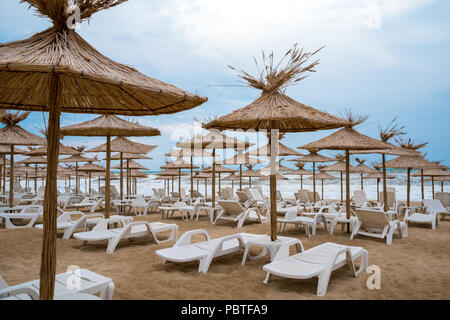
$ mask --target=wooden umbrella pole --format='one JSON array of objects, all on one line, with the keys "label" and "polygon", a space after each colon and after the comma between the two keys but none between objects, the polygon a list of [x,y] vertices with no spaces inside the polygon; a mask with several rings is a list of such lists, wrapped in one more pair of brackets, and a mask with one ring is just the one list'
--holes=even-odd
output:
[{"label": "wooden umbrella pole", "polygon": [[[349,149],[347,149],[345,150],[346,154],[346,218],[349,219],[350,219],[351,214],[350,205],[350,154]],[[349,224],[347,224],[347,227],[349,227]]]},{"label": "wooden umbrella pole", "polygon": [[407,170],[407,207],[410,207],[410,176],[411,170],[409,167]]},{"label": "wooden umbrella pole", "polygon": [[300,175],[300,189],[303,190],[303,177],[304,176]]},{"label": "wooden umbrella pole", "polygon": [[219,194],[221,194],[221,174],[219,171],[218,176],[219,176],[218,179],[219,190]]},{"label": "wooden umbrella pole", "polygon": [[26,181],[25,186],[26,190],[28,190],[28,171],[26,171],[25,174],[25,183]]},{"label": "wooden umbrella pole", "polygon": [[35,164],[35,174],[34,185],[35,193],[37,193],[37,181],[38,177],[37,179],[38,175],[38,164]]},{"label": "wooden umbrella pole", "polygon": [[180,199],[181,197],[181,168],[178,168],[178,192]]},{"label": "wooden umbrella pole", "polygon": [[359,174],[361,175],[361,190],[364,190],[364,182],[363,173]]},{"label": "wooden umbrella pole", "polygon": [[324,198],[324,179],[322,179],[322,201]]},{"label": "wooden umbrella pole", "polygon": [[242,164],[240,164],[240,179],[239,183],[240,183],[239,191],[242,191]]},{"label": "wooden umbrella pole", "polygon": [[207,191],[207,180],[205,177],[205,197],[207,197],[208,196]]},{"label": "wooden umbrella pole", "polygon": [[441,180],[441,192],[444,192],[444,182],[445,181]]},{"label": "wooden umbrella pole", "polygon": [[[101,180],[99,175],[98,178],[98,191],[100,194],[101,183],[100,185]],[[70,187],[70,175],[69,177],[69,189]]]},{"label": "wooden umbrella pole", "polygon": [[106,153],[106,165],[105,186],[105,217],[107,220],[110,216],[110,170],[111,150],[111,136],[107,134]]},{"label": "wooden umbrella pole", "polygon": [[431,176],[431,192],[433,192],[433,201],[434,199],[434,178],[435,177]]},{"label": "wooden umbrella pole", "polygon": [[340,187],[341,191],[340,189],[341,193],[341,203],[343,203],[343,173],[344,172],[340,171]]},{"label": "wooden umbrella pole", "polygon": [[213,160],[212,167],[212,206],[214,209],[216,201],[215,190],[215,177],[216,169],[215,171],[216,166],[215,159],[216,151],[214,147],[213,149],[212,156]]},{"label": "wooden umbrella pole", "polygon": [[249,187],[250,189],[252,185],[251,178],[252,177],[249,177]]},{"label": "wooden umbrella pole", "polygon": [[277,238],[277,222],[276,201],[276,191],[277,187],[276,178],[276,152],[277,152],[276,148],[277,138],[275,135],[274,130],[271,130],[269,141],[271,153],[270,162],[270,203],[271,235],[271,240],[276,242]]},{"label": "wooden umbrella pole", "polygon": [[384,211],[386,212],[388,211],[388,207],[387,190],[387,184],[386,165],[386,158],[385,154],[382,154],[382,161],[383,179],[383,193]]},{"label": "wooden umbrella pole", "polygon": [[120,152],[120,200],[123,200],[123,177],[124,179],[123,172],[123,154],[124,153]]},{"label": "wooden umbrella pole", "polygon": [[0,193],[2,189],[2,185],[3,177],[2,179],[3,173],[3,164],[0,164]]},{"label": "wooden umbrella pole", "polygon": [[127,159],[127,164],[126,168],[127,174],[126,180],[127,188],[127,195],[131,194],[130,193],[129,177],[129,159]]},{"label": "wooden umbrella pole", "polygon": [[315,172],[315,162],[313,162],[313,200],[315,204],[316,202],[316,180],[315,175],[316,177]]},{"label": "wooden umbrella pole", "polygon": [[4,155],[3,158],[3,194],[6,194],[6,155]]},{"label": "wooden umbrella pole", "polygon": [[421,192],[422,200],[426,199],[425,198],[424,191],[424,171],[425,170],[421,169]]},{"label": "wooden umbrella pole", "polygon": [[193,157],[191,154],[190,161],[190,175],[191,191],[191,198],[194,190],[193,171]]},{"label": "wooden umbrella pole", "polygon": [[380,178],[377,178],[377,202],[379,202],[379,190]]},{"label": "wooden umbrella pole", "polygon": [[14,187],[13,189],[14,181],[14,145],[11,145],[10,148],[10,168],[9,175],[10,183],[9,202],[10,207],[12,208],[14,204],[13,205],[14,199]]},{"label": "wooden umbrella pole", "polygon": [[41,259],[40,274],[40,284],[39,288],[41,300],[53,300],[55,284],[56,264],[57,206],[57,171],[59,148],[59,144],[60,116],[61,112],[58,99],[59,93],[59,75],[53,73],[51,79],[49,113],[47,140],[47,170],[45,191],[43,215],[43,235]]},{"label": "wooden umbrella pole", "polygon": [[197,179],[196,184],[196,191],[199,192],[199,179]]},{"label": "wooden umbrella pole", "polygon": [[76,170],[75,172],[76,174],[76,186],[75,189],[76,187],[75,191],[76,189],[76,194],[79,194],[79,183],[78,168],[78,162],[76,162],[76,168],[75,166]]}]

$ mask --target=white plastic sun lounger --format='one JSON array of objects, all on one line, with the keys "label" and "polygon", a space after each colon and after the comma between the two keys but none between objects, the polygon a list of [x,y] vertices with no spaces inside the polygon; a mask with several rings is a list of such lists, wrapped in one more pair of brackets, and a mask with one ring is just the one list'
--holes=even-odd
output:
[{"label": "white plastic sun lounger", "polygon": [[161,217],[164,218],[165,215],[167,218],[171,218],[174,214],[175,212],[179,212],[180,213],[183,220],[183,221],[187,221],[190,218],[187,210],[189,207],[186,202],[181,201],[177,201],[179,202],[176,202],[172,205],[166,205],[158,207],[161,213]]},{"label": "white plastic sun lounger", "polygon": [[103,199],[99,199],[95,197],[85,197],[82,202],[73,204],[70,206],[77,209],[88,208],[91,213],[94,213],[101,205],[104,201]]},{"label": "white plastic sun lounger", "polygon": [[[71,212],[63,212],[57,219],[57,230],[64,230],[63,239],[70,239],[75,231],[79,229],[86,229],[86,224],[87,216],[83,212],[77,211]],[[39,224],[35,226],[35,228],[43,230],[43,224]],[[72,216],[81,216],[76,220],[72,220]]]},{"label": "white plastic sun lounger", "polygon": [[[0,224],[4,218],[5,221],[5,229],[24,229],[33,227],[33,226],[38,218],[43,215],[43,206],[36,206],[30,205],[32,206],[27,206],[21,207],[20,213],[5,213],[0,212]],[[25,225],[17,225],[12,222],[16,219],[30,221]],[[4,211],[10,208],[6,207],[1,209]]]},{"label": "white plastic sun lounger", "polygon": [[323,224],[326,230],[327,226],[325,218],[322,212],[317,213],[311,216],[298,216],[299,206],[295,206],[293,207],[285,208],[286,212],[284,218],[278,218],[277,222],[281,224],[280,232],[284,232],[285,228],[287,224],[293,224],[298,227],[303,226],[308,237],[312,235],[316,235],[316,230],[317,224]]},{"label": "white plastic sun lounger", "polygon": [[[123,227],[121,228],[107,229],[111,221],[107,219],[104,219],[95,226],[92,231],[77,233],[74,234],[74,238],[88,242],[91,241],[102,241],[107,240],[108,244],[106,252],[109,253],[114,253],[114,252],[121,239],[126,239],[144,237],[150,235],[154,238],[157,244],[163,243],[176,240],[178,236],[178,226],[175,224],[169,224],[157,222],[152,223],[145,221],[127,223],[128,220],[123,220]],[[159,240],[155,234],[166,231],[171,231],[169,238],[165,240]]]},{"label": "white plastic sun lounger", "polygon": [[407,237],[408,233],[408,228],[407,224],[398,220],[390,221],[387,216],[383,211],[376,210],[362,209],[356,209],[356,214],[358,218],[358,221],[355,225],[352,233],[350,238],[351,240],[358,234],[382,239],[386,238],[386,244],[391,245],[395,231],[398,231],[401,237],[403,238]]},{"label": "white plastic sun lounger", "polygon": [[[185,232],[180,238],[173,247],[155,251],[157,255],[164,259],[164,263],[168,261],[180,263],[196,261],[199,260],[199,265],[198,272],[207,273],[213,259],[218,257],[238,251],[245,248],[244,241],[240,235],[241,234],[236,234],[215,239],[211,239],[207,231],[202,229]],[[196,243],[192,243],[192,235],[202,235],[205,237],[205,241]]]},{"label": "white plastic sun lounger", "polygon": [[214,226],[218,220],[225,220],[230,221],[237,222],[237,228],[240,229],[243,225],[246,220],[250,220],[255,221],[261,223],[263,219],[260,214],[258,208],[250,208],[246,209],[242,207],[240,203],[236,200],[219,200],[218,204],[222,209],[217,216],[214,222]]},{"label": "white plastic sun lounger", "polygon": [[[100,298],[107,300],[112,300],[114,289],[114,283],[111,279],[86,269],[80,269],[56,275],[55,290],[54,299],[62,299],[74,293],[81,293],[94,295],[96,294],[100,294]],[[0,277],[0,300],[4,299],[11,300],[31,299],[35,300],[39,300],[39,280],[35,280],[12,286],[8,286],[6,282]]]},{"label": "white plastic sun lounger", "polygon": [[441,216],[442,218],[446,218],[447,215],[450,215],[450,211],[444,207],[440,200],[434,199],[436,200],[428,199],[424,199],[423,201],[423,205],[427,208],[428,212],[437,214],[437,217]]},{"label": "white plastic sun lounger", "polygon": [[439,215],[434,212],[428,213],[411,213],[410,209],[405,210],[404,222],[408,224],[412,222],[412,223],[425,224],[430,224],[433,231],[436,227],[439,223],[440,219],[439,220]]},{"label": "white plastic sun lounger", "polygon": [[[267,284],[271,275],[294,279],[307,279],[315,277],[319,277],[317,292],[317,296],[325,296],[332,271],[342,267],[348,265],[354,277],[363,271],[368,267],[368,252],[361,247],[346,246],[328,242],[289,257],[289,251],[280,249],[274,261],[264,266],[263,269],[267,273],[264,283]],[[361,257],[360,267],[356,271],[355,260]]]}]

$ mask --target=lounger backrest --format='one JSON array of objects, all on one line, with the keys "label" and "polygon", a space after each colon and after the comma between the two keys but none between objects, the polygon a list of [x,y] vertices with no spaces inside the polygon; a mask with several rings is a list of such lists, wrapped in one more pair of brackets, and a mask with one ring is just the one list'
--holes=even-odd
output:
[{"label": "lounger backrest", "polygon": [[119,195],[119,194],[115,186],[113,185],[110,186],[111,197],[118,197]]},{"label": "lounger backrest", "polygon": [[155,197],[156,196],[158,199],[160,196],[156,188],[152,188],[152,191]]},{"label": "lounger backrest", "polygon": [[227,200],[229,200],[233,198],[233,192],[231,188],[222,188],[220,194],[221,197]]},{"label": "lounger backrest", "polygon": [[226,214],[229,215],[236,216],[240,214],[245,211],[239,203],[238,201],[232,200],[219,200],[218,202],[219,206],[223,208],[224,209]]},{"label": "lounger backrest", "polygon": [[360,209],[356,209],[356,214],[358,218],[358,220],[361,222],[361,226],[366,228],[383,229],[388,223],[389,225],[389,221],[386,215],[383,211],[376,210]]},{"label": "lounger backrest", "polygon": [[201,193],[196,190],[192,190],[191,195],[191,197],[196,198],[204,198],[204,197]]},{"label": "lounger backrest", "polygon": [[14,192],[17,193],[23,193],[24,191],[20,184],[18,183],[20,182],[14,182],[13,187]]},{"label": "lounger backrest", "polygon": [[173,207],[176,208],[182,208],[187,206],[186,202],[180,201],[175,203],[174,203]]},{"label": "lounger backrest", "polygon": [[430,212],[445,212],[446,210],[442,204],[439,200],[425,199],[423,201],[423,205],[428,208]]},{"label": "lounger backrest", "polygon": [[[394,207],[396,200],[396,196],[395,192],[389,191],[387,193],[388,207],[390,208]],[[384,203],[384,196],[382,190],[380,193],[379,199],[380,197],[380,202]]]},{"label": "lounger backrest", "polygon": [[364,190],[357,190],[355,191],[354,192],[353,201],[354,201],[356,206],[364,206],[367,202],[367,196]]},{"label": "lounger backrest", "polygon": [[446,192],[437,192],[436,195],[436,199],[438,199],[442,204],[445,208],[450,207],[450,193]]},{"label": "lounger backrest", "polygon": [[40,215],[44,214],[43,213],[43,207],[41,206],[37,206],[29,205],[31,206],[26,206],[22,208],[21,213],[34,213]]},{"label": "lounger backrest", "polygon": [[7,283],[2,277],[1,275],[0,278],[0,290],[5,289],[9,287]]},{"label": "lounger backrest", "polygon": [[249,194],[250,194],[252,199],[258,201],[264,201],[264,197],[262,195],[258,190],[254,189],[249,189]]},{"label": "lounger backrest", "polygon": [[279,201],[283,201],[283,198],[281,192],[278,190],[277,189],[276,196],[276,200]]},{"label": "lounger backrest", "polygon": [[160,198],[161,197],[165,197],[166,195],[165,190],[162,188],[158,188],[160,189],[157,189],[159,193]]},{"label": "lounger backrest", "polygon": [[239,201],[244,203],[245,202],[249,200],[249,197],[247,193],[242,191],[237,191],[236,193],[239,199]]},{"label": "lounger backrest", "polygon": [[304,190],[300,189],[298,192],[298,200],[306,202],[309,202],[310,200],[309,193],[308,195],[309,191],[308,190]]},{"label": "lounger backrest", "polygon": [[147,205],[147,203],[143,197],[139,196],[134,199],[132,199],[131,203],[132,207],[134,205]]},{"label": "lounger backrest", "polygon": [[285,219],[293,219],[297,217],[298,215],[299,210],[299,206],[295,206],[293,207],[289,207],[285,215]]}]

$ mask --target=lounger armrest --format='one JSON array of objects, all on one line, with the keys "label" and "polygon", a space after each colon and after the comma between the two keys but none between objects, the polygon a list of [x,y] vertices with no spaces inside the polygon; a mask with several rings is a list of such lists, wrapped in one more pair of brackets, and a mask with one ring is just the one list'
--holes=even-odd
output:
[{"label": "lounger armrest", "polygon": [[193,230],[185,232],[178,240],[175,244],[174,247],[178,246],[189,245],[192,243],[192,237],[193,235],[202,234],[205,236],[207,242],[211,240],[209,235],[207,231],[203,229],[195,229],[197,230]]},{"label": "lounger armrest", "polygon": [[14,287],[11,287],[0,290],[0,297],[4,296],[8,297],[15,296],[21,294],[25,294],[31,297],[32,300],[39,300],[39,292],[36,290],[30,287],[18,287],[20,288]]},{"label": "lounger armrest", "polygon": [[83,217],[86,215],[82,212],[78,211],[74,211],[72,212],[64,212],[59,218],[58,216],[58,221],[59,223],[66,222],[70,222],[72,221],[71,217],[77,215],[81,215]]}]

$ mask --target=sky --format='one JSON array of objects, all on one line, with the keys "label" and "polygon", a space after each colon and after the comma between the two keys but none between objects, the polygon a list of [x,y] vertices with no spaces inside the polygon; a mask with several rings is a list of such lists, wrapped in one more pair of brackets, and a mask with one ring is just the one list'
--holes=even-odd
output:
[{"label": "sky", "polygon": [[[163,154],[171,150],[180,138],[192,135],[196,119],[203,120],[227,114],[250,103],[259,96],[258,90],[241,86],[236,73],[229,69],[228,65],[256,74],[257,70],[253,58],[260,60],[262,49],[267,53],[273,51],[277,60],[295,43],[309,52],[325,46],[316,57],[321,60],[316,73],[285,91],[289,96],[304,104],[339,115],[349,108],[358,113],[367,114],[370,118],[357,130],[373,137],[378,137],[379,126],[386,127],[395,116],[400,124],[406,126],[407,136],[418,143],[430,142],[423,150],[430,160],[442,160],[450,166],[450,143],[447,133],[450,116],[450,2],[433,0],[303,0],[258,0],[230,0],[226,1],[210,0],[131,0],[112,9],[95,14],[89,21],[84,21],[77,32],[104,55],[118,62],[133,66],[143,73],[191,92],[208,97],[208,102],[192,110],[171,115],[130,118],[142,124],[161,129],[161,137],[135,138],[131,140],[160,146],[150,154],[154,159],[140,162],[156,171],[165,161]],[[38,16],[17,0],[2,0],[0,4],[0,43],[24,39],[50,26],[49,20]],[[328,135],[333,131],[288,134],[282,143],[294,148]],[[47,114],[34,112],[22,124],[25,129],[37,134],[43,127]],[[96,146],[106,141],[102,138],[64,138],[64,144]],[[94,115],[62,114],[61,126],[65,126],[94,118]],[[374,156],[367,159],[377,161],[379,157]]]}]

